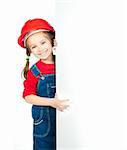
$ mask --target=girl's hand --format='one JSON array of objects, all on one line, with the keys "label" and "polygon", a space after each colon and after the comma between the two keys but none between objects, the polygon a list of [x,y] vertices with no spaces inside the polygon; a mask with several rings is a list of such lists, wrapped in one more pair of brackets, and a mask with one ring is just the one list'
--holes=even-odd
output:
[{"label": "girl's hand", "polygon": [[56,39],[53,40],[54,46],[54,47],[58,47],[56,46],[58,45]]},{"label": "girl's hand", "polygon": [[56,55],[56,52],[57,42],[55,38],[53,41],[53,48],[52,46],[53,55]]},{"label": "girl's hand", "polygon": [[59,111],[63,111],[69,107],[69,100],[68,99],[60,100],[56,94],[55,97],[52,101],[52,102],[51,106],[59,110]]}]

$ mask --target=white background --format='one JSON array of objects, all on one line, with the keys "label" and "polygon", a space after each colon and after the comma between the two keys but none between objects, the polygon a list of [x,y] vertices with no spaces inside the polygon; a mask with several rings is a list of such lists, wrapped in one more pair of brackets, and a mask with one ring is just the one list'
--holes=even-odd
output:
[{"label": "white background", "polygon": [[[8,150],[32,150],[32,131],[31,106],[24,102],[22,98],[22,92],[23,88],[21,74],[22,69],[25,64],[25,51],[17,45],[17,39],[20,33],[20,30],[25,21],[31,18],[40,17],[47,19],[55,27],[57,31],[58,46],[57,51],[57,84],[59,96],[69,98],[72,102],[70,109],[64,113],[59,113],[58,118],[58,149],[67,150],[127,150],[127,89],[127,27],[127,2],[123,0],[111,0],[103,1],[99,0],[95,1],[91,0],[87,1],[79,0],[66,0],[29,1],[31,0],[13,1],[6,0],[0,2],[0,17],[1,21],[0,26],[1,56],[0,62],[1,74],[0,82],[1,92],[0,119],[1,117],[0,132],[0,149]],[[31,65],[34,61],[34,58],[31,59]]]}]

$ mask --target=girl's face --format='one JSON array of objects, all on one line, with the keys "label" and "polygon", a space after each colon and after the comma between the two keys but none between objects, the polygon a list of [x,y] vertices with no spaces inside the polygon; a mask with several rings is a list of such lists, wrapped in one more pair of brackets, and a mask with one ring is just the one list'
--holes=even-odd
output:
[{"label": "girl's face", "polygon": [[51,40],[48,35],[48,34],[43,32],[40,32],[32,34],[30,37],[29,36],[26,42],[26,44],[29,49],[35,56],[36,57],[42,60],[49,61],[51,61],[53,56],[52,55],[52,49]]}]

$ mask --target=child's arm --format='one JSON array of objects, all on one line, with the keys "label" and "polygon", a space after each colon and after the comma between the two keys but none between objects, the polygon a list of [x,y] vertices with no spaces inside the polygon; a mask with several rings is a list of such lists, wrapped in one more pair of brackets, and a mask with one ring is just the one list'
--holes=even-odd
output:
[{"label": "child's arm", "polygon": [[26,96],[25,98],[26,102],[30,103],[31,104],[42,106],[50,106],[55,108],[61,111],[62,111],[68,107],[69,107],[68,103],[66,102],[70,101],[66,99],[64,100],[57,99],[59,98],[56,96],[53,98],[42,97],[31,94],[31,95]]}]

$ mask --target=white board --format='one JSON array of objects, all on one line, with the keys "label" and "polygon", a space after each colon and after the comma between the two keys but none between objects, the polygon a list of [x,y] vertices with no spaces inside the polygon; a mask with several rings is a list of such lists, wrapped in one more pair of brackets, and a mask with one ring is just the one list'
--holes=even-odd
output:
[{"label": "white board", "polygon": [[124,35],[123,10],[123,2],[118,0],[118,1],[111,0],[105,1],[98,0],[96,1],[92,0],[88,1],[78,0],[72,0],[66,1],[62,0],[60,1],[56,1],[56,13],[57,35],[58,42],[57,55],[57,89],[58,95],[62,98],[69,98],[72,102],[69,110],[64,112],[58,112],[58,120],[57,124],[58,128],[57,137],[58,150],[105,150],[124,149],[124,145],[123,141],[124,135],[123,124],[123,90],[124,84],[123,80],[124,76],[123,69],[123,39]]}]

